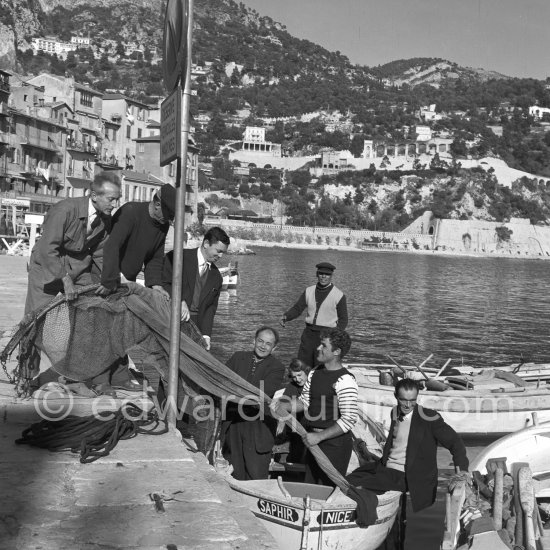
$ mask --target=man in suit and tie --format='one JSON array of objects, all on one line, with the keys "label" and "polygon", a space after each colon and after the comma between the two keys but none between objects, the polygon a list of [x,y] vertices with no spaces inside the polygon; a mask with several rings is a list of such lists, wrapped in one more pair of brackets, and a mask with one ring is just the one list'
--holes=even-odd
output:
[{"label": "man in suit and tie", "polygon": [[28,270],[28,289],[25,307],[26,314],[48,303],[59,292],[63,292],[69,301],[76,297],[76,287],[99,282],[98,276],[101,271],[102,266],[98,264],[99,253],[111,228],[111,212],[117,205],[120,195],[120,180],[114,172],[103,172],[94,177],[89,196],[65,199],[52,206],[45,217],[40,238],[34,247],[30,258]]},{"label": "man in suit and tie", "polygon": [[[102,267],[101,262],[101,250],[107,236],[111,229],[111,212],[117,205],[120,195],[120,180],[114,172],[104,172],[96,175],[91,185],[90,195],[82,197],[65,199],[52,206],[45,217],[40,238],[32,250],[28,268],[28,287],[25,306],[25,315],[47,304],[61,291],[69,302],[77,297],[77,286],[84,286],[98,282]],[[25,377],[32,378],[38,376],[40,365],[40,356],[36,347],[28,362]],[[50,372],[39,376],[32,384],[38,386],[48,381],[57,379],[56,373]]]},{"label": "man in suit and tie", "polygon": [[[215,263],[220,259],[227,250],[230,243],[230,238],[224,230],[218,227],[212,227],[205,235],[200,247],[183,251],[182,296],[182,320],[187,322],[190,318],[197,326],[204,338],[207,350],[209,350],[214,319],[222,286],[223,279]],[[173,250],[165,256],[162,280],[163,288],[172,296]]]},{"label": "man in suit and tie", "polygon": [[448,449],[452,454],[454,465],[460,468],[461,472],[458,477],[466,480],[469,464],[465,447],[460,437],[441,417],[436,411],[425,408],[417,404],[419,390],[416,381],[406,378],[398,381],[395,388],[395,396],[397,400],[397,406],[393,408],[390,430],[380,462],[366,464],[360,467],[347,476],[347,480],[353,485],[367,489],[384,491],[388,490],[409,491],[413,510],[417,512],[435,503],[438,477],[436,452],[438,444]]}]

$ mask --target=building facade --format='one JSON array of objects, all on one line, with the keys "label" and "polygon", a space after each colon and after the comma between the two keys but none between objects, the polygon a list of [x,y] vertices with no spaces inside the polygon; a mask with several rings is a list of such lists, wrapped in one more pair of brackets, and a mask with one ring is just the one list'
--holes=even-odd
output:
[{"label": "building facade", "polygon": [[[121,94],[116,93],[103,95],[103,115],[106,120],[113,122],[119,125],[119,129],[115,140],[112,144],[114,154],[123,168],[130,170],[135,168],[136,150],[136,140],[146,135],[147,125],[149,118],[158,119],[158,109],[125,96]],[[156,116],[152,117],[153,112]]]}]

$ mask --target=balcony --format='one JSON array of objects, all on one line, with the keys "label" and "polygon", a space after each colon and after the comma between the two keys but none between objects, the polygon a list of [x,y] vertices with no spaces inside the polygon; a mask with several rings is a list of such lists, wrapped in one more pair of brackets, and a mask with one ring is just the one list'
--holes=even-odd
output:
[{"label": "balcony", "polygon": [[21,145],[33,147],[52,152],[60,153],[60,149],[53,139],[48,136],[47,139],[41,139],[33,137],[21,137]]},{"label": "balcony", "polygon": [[11,90],[10,89],[10,85],[8,80],[6,79],[0,79],[0,92],[8,93],[9,94]]},{"label": "balcony", "polygon": [[66,146],[67,150],[72,151],[76,151],[92,155],[97,157],[97,149],[89,144],[70,139],[67,139]]},{"label": "balcony", "polygon": [[8,107],[7,103],[1,102],[0,103],[0,115],[8,116]]},{"label": "balcony", "polygon": [[95,163],[101,166],[115,167],[119,167],[119,164],[117,158],[113,155],[104,155],[102,156],[97,158]]},{"label": "balcony", "polygon": [[5,144],[10,144],[9,135],[7,132],[0,131],[0,143]]}]

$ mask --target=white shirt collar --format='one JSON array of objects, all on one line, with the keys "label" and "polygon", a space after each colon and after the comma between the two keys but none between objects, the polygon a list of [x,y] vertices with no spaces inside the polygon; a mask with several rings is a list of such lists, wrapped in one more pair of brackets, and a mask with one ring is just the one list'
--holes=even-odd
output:
[{"label": "white shirt collar", "polygon": [[91,199],[89,199],[88,217],[89,219],[96,215],[97,213],[97,211],[93,204]]},{"label": "white shirt collar", "polygon": [[197,250],[197,254],[199,270],[206,264],[206,265],[210,266],[210,262],[207,261],[204,257],[202,253],[201,247],[198,247]]}]

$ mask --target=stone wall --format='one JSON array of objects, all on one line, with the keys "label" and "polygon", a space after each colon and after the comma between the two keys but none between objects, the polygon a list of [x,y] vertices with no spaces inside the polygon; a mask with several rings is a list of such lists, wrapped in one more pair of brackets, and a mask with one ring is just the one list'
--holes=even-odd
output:
[{"label": "stone wall", "polygon": [[[475,220],[468,221],[456,220],[439,220],[437,227],[434,245],[438,249],[461,252],[467,252],[493,254],[550,257],[550,227],[531,225],[528,220],[520,219],[513,219],[507,223],[494,222]],[[508,240],[499,239],[497,232],[498,227],[505,227],[512,232]]]},{"label": "stone wall", "polygon": [[238,236],[249,234],[259,240],[271,240],[275,242],[291,242],[329,246],[342,246],[363,247],[365,241],[386,241],[374,244],[381,244],[376,248],[412,249],[416,247],[426,249],[432,249],[432,236],[421,234],[358,230],[353,230],[344,228],[324,227],[295,226],[280,224],[266,224],[233,220],[212,218],[206,217],[203,222],[206,227],[221,226],[229,233]]}]

